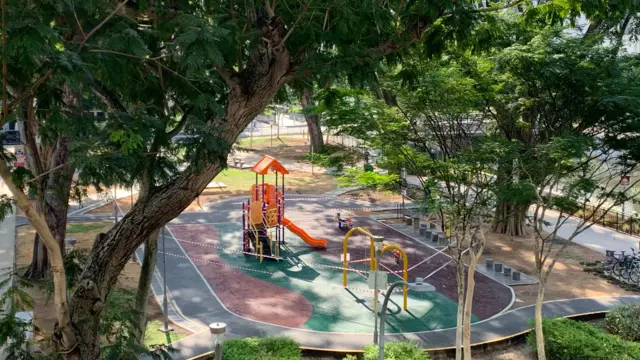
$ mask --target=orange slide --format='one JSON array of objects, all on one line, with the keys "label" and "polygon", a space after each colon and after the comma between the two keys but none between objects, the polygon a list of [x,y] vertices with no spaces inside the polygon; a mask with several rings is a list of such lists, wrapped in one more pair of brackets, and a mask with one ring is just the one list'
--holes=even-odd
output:
[{"label": "orange slide", "polygon": [[297,226],[287,218],[283,218],[281,223],[289,230],[295,234],[308,244],[313,247],[320,248],[326,248],[327,241],[323,239],[314,238],[312,237],[302,229]]}]

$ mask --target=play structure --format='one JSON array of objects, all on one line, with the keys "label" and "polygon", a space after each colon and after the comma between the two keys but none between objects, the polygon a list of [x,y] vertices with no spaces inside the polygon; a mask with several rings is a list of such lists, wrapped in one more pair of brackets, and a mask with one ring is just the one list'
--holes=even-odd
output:
[{"label": "play structure", "polygon": [[[309,245],[315,248],[326,248],[327,241],[313,237],[284,216],[285,206],[285,175],[289,173],[287,169],[273,157],[265,155],[250,169],[256,174],[255,184],[251,186],[249,200],[242,204],[243,216],[243,253],[248,254],[256,254],[262,263],[264,258],[280,260],[280,250],[285,241],[285,228],[299,237]],[[269,172],[273,172],[275,176],[274,184],[265,183],[265,177]]]}]

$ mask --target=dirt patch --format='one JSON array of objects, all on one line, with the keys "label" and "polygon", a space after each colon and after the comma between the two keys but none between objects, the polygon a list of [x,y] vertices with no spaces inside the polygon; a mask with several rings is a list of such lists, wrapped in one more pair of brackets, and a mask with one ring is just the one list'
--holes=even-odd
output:
[{"label": "dirt patch", "polygon": [[351,199],[366,201],[373,203],[388,202],[395,203],[402,203],[402,195],[391,191],[382,191],[366,189],[360,190],[355,190],[347,192],[339,196],[340,198]]},{"label": "dirt patch", "polygon": [[313,307],[309,301],[303,296],[283,287],[267,282],[245,274],[241,271],[228,266],[206,263],[213,261],[221,265],[225,262],[217,255],[215,246],[218,246],[218,231],[213,225],[176,225],[169,228],[178,239],[185,240],[181,244],[191,258],[196,259],[196,265],[203,275],[214,287],[223,304],[232,312],[252,319],[284,326],[301,327],[312,315]]},{"label": "dirt patch", "polygon": [[[588,262],[604,259],[604,255],[572,242],[565,250],[556,264],[546,285],[545,296],[545,301],[572,298],[629,295],[638,295],[622,289],[606,280],[583,271],[583,267],[580,262]],[[535,266],[533,250],[534,243],[532,238],[514,237],[490,233],[487,237],[487,246],[480,264],[482,267],[486,256],[526,274],[535,276]],[[537,293],[537,285],[513,286],[516,296],[515,308],[535,304]]]},{"label": "dirt patch", "polygon": [[250,146],[250,142],[249,138],[243,138],[237,148],[238,150],[259,152],[268,155],[282,159],[299,161],[300,160],[304,160],[305,156],[310,150],[308,139],[301,137],[288,136],[278,139],[274,134],[272,142],[270,137],[254,137],[252,149]]},{"label": "dirt patch", "polygon": [[[45,334],[51,334],[56,320],[53,299],[50,299],[46,292],[40,285],[26,289],[33,298],[35,305],[33,310],[34,324]],[[101,232],[106,232],[113,224],[109,222],[90,222],[86,223],[70,223],[67,228],[67,236],[77,238],[76,249],[90,249],[97,234]],[[16,227],[16,262],[18,269],[25,268],[31,263],[35,230],[29,225]],[[140,269],[139,263],[129,262],[125,266],[117,280],[116,288],[136,291],[138,282]],[[150,321],[163,318],[162,311],[151,294],[148,299],[147,314]],[[177,327],[176,331],[182,334],[191,334],[187,331]]]}]

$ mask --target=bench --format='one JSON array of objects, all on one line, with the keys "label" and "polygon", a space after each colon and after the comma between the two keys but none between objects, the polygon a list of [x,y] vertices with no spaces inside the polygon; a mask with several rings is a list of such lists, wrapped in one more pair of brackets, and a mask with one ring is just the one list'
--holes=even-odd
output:
[{"label": "bench", "polygon": [[233,165],[234,167],[238,168],[243,169],[245,162],[245,161],[240,158],[234,157],[233,159],[232,157]]},{"label": "bench", "polygon": [[205,189],[209,189],[214,188],[214,189],[223,190],[227,188],[227,185],[221,182],[219,182],[211,181],[205,188]]}]

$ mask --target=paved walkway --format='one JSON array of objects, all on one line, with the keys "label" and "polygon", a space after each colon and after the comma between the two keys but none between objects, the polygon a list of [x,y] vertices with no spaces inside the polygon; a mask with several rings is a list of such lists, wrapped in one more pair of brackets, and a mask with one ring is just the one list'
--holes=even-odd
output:
[{"label": "paved walkway", "polygon": [[[623,233],[595,224],[578,235],[572,240],[576,243],[601,253],[604,254],[606,250],[623,251],[629,253],[632,247],[637,251],[640,247],[640,238]],[[569,238],[573,233],[580,222],[580,219],[571,217],[560,228],[558,232],[558,236],[564,238]],[[548,209],[545,213],[545,220],[551,224],[545,226],[545,230],[552,231],[555,226],[559,213]],[[421,186],[419,179],[415,176],[408,176],[407,180],[411,185]]]},{"label": "paved walkway", "polygon": [[[15,209],[14,212],[10,214],[0,224],[0,281],[3,281],[7,279],[13,271],[14,267],[15,247],[15,224],[16,220]],[[0,289],[0,296],[6,291],[6,287]],[[5,310],[0,308],[0,312]]]}]

